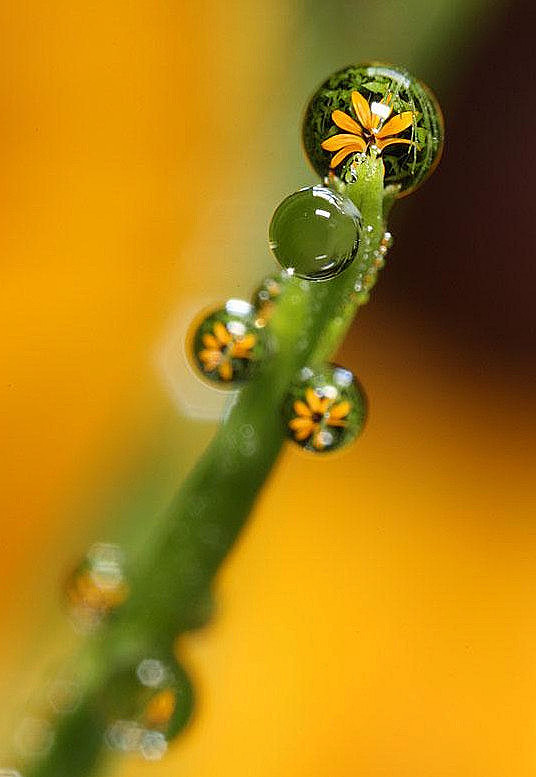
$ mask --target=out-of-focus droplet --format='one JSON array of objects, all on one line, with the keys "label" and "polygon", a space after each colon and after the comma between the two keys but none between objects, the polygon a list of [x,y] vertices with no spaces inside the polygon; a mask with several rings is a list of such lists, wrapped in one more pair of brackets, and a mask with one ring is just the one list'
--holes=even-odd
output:
[{"label": "out-of-focus droplet", "polygon": [[119,607],[128,597],[129,587],[124,575],[123,562],[123,553],[117,545],[102,543],[93,545],[83,560],[69,577],[66,586],[66,596],[71,609],[72,616],[76,626],[83,630],[90,630],[96,626],[111,612]]},{"label": "out-of-focus droplet", "polygon": [[383,236],[381,242],[381,248],[385,248],[387,252],[392,246],[393,246],[394,242],[393,234],[388,231],[386,231]]},{"label": "out-of-focus droplet", "polygon": [[0,767],[0,777],[22,777],[21,773],[15,769],[3,768]]},{"label": "out-of-focus droplet", "polygon": [[213,311],[207,315],[200,322],[194,322],[191,349],[194,364],[198,372],[206,379],[223,387],[234,387],[250,378],[265,352],[264,335],[262,329],[256,324],[254,307],[244,300],[230,299],[224,306]]},{"label": "out-of-focus droplet", "polygon": [[322,369],[302,371],[296,382],[292,385],[284,405],[284,419],[288,437],[305,450],[317,453],[326,453],[340,449],[351,443],[362,431],[366,418],[366,398],[360,385],[350,371],[335,365],[327,365]]},{"label": "out-of-focus droplet", "polygon": [[305,113],[303,127],[303,141],[306,154],[315,171],[323,178],[333,172],[344,182],[350,183],[356,180],[359,167],[367,157],[381,156],[385,169],[385,186],[396,186],[395,194],[402,196],[414,190],[432,173],[440,158],[443,145],[444,127],[441,111],[435,97],[424,84],[402,69],[380,64],[361,64],[347,67],[331,75],[319,88],[310,100]]},{"label": "out-of-focus droplet", "polygon": [[52,746],[54,739],[54,733],[51,725],[49,721],[43,718],[33,717],[27,717],[22,720],[15,734],[15,745],[19,754],[24,758],[32,758],[44,756]]},{"label": "out-of-focus droplet", "polygon": [[141,738],[139,749],[141,754],[146,760],[151,761],[160,760],[166,753],[168,746],[168,742],[165,736],[161,733],[157,731],[145,731]]},{"label": "out-of-focus droplet", "polygon": [[286,198],[278,207],[273,216],[269,230],[270,247],[281,266],[296,276],[309,280],[327,280],[341,273],[355,258],[359,245],[360,223],[360,214],[351,200],[324,186],[315,186],[302,189]]},{"label": "out-of-focus droplet", "polygon": [[49,703],[52,709],[56,713],[65,713],[73,711],[77,706],[80,700],[81,694],[81,685],[76,675],[72,672],[65,671],[53,679],[48,686],[47,693]]},{"label": "out-of-focus droplet", "polygon": [[151,656],[142,659],[132,670],[123,670],[113,677],[108,685],[106,699],[107,714],[110,720],[106,735],[108,747],[123,752],[137,753],[147,760],[157,760],[163,757],[172,738],[184,727],[191,715],[193,704],[193,694],[191,684],[185,672],[172,657],[160,658]]},{"label": "out-of-focus droplet", "polygon": [[271,315],[278,297],[280,296],[285,280],[281,278],[268,277],[262,283],[254,292],[252,298],[252,303],[255,309],[257,326],[265,326]]}]

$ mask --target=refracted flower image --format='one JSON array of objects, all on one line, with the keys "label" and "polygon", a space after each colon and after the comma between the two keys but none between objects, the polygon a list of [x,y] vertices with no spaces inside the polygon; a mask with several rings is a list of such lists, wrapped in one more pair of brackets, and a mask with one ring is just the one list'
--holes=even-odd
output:
[{"label": "refracted flower image", "polygon": [[301,442],[310,438],[314,449],[322,450],[333,441],[328,427],[346,427],[347,423],[346,419],[352,407],[351,403],[347,400],[336,402],[334,398],[319,395],[314,389],[308,387],[305,392],[305,400],[296,400],[293,405],[296,416],[289,421],[288,425],[294,435],[294,439]]},{"label": "refracted flower image", "polygon": [[380,153],[389,145],[399,144],[412,145],[411,139],[395,137],[413,125],[417,115],[412,111],[405,111],[389,119],[392,112],[392,93],[388,94],[378,102],[369,103],[358,91],[353,91],[351,95],[351,102],[357,121],[346,113],[338,109],[332,112],[332,119],[334,124],[345,132],[331,136],[321,143],[322,148],[331,152],[336,152],[330,162],[330,167],[335,168],[350,154],[358,152],[364,153],[370,149]]},{"label": "refracted flower image", "polygon": [[251,304],[243,300],[231,299],[224,306],[214,311],[204,318],[195,331],[193,338],[193,360],[198,372],[211,381],[228,385],[246,380],[251,374],[264,350],[261,331],[255,321],[255,311]]},{"label": "refracted flower image", "polygon": [[304,368],[291,390],[285,404],[284,417],[288,437],[304,449],[317,453],[325,453],[339,449],[349,444],[361,433],[366,417],[366,400],[363,390],[351,372],[341,367],[333,365],[327,365],[320,369]]}]

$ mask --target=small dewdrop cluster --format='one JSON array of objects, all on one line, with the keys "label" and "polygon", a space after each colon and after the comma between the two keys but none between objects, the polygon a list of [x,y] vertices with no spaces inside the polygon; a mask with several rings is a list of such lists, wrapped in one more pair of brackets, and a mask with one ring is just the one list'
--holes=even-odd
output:
[{"label": "small dewdrop cluster", "polygon": [[255,310],[251,304],[243,300],[231,299],[222,307],[211,312],[196,326],[192,343],[193,361],[198,371],[208,380],[221,386],[235,386],[249,379],[265,351],[262,330],[256,319]]},{"label": "small dewdrop cluster", "polygon": [[160,760],[166,753],[171,740],[185,724],[191,715],[193,699],[191,686],[182,669],[171,659],[164,660],[153,657],[148,657],[141,660],[135,668],[118,674],[110,682],[110,697],[119,702],[113,701],[108,716],[111,721],[106,732],[106,743],[112,749],[123,753],[138,754],[148,761]]},{"label": "small dewdrop cluster", "polygon": [[99,543],[92,546],[83,560],[68,578],[65,588],[66,597],[70,608],[71,616],[77,628],[84,631],[93,629],[101,623],[105,617],[118,608],[128,598],[129,588],[123,569],[123,553],[116,544]]},{"label": "small dewdrop cluster", "polygon": [[288,437],[305,450],[316,453],[327,453],[341,449],[353,442],[362,431],[366,417],[366,401],[364,392],[354,376],[350,371],[335,365],[327,365],[321,369],[304,368],[290,390],[284,406],[284,420]]},{"label": "small dewdrop cluster", "polygon": [[427,178],[436,166],[442,151],[444,130],[441,112],[435,98],[424,84],[403,70],[380,64],[364,64],[345,68],[335,73],[322,84],[308,104],[303,125],[303,139],[305,151],[315,171],[323,178],[335,175],[344,183],[353,183],[358,177],[359,167],[367,157],[381,157],[385,170],[385,185],[394,187],[394,193],[400,196],[411,192]]},{"label": "small dewdrop cluster", "polygon": [[318,185],[302,189],[286,198],[277,208],[272,218],[269,230],[269,245],[281,267],[290,274],[311,281],[329,280],[342,272],[356,257],[359,245],[361,222],[360,213],[350,199],[328,187]]},{"label": "small dewdrop cluster", "polygon": [[[354,292],[356,296],[358,304],[362,305],[368,302],[370,291],[376,283],[379,270],[384,267],[387,254],[393,243],[393,238],[390,232],[385,232],[378,247],[373,250],[373,259],[371,264],[365,272],[360,272],[356,273],[354,285]],[[363,239],[366,246],[371,245],[371,240],[372,226],[367,226],[364,230],[364,234]]]}]

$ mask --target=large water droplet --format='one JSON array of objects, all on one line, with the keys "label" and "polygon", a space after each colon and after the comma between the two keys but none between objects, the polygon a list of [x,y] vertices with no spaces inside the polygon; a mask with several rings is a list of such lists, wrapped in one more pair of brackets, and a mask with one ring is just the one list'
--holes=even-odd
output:
[{"label": "large water droplet", "polygon": [[304,149],[310,162],[321,178],[334,174],[342,181],[349,182],[355,180],[364,158],[381,156],[385,170],[384,182],[386,186],[394,185],[393,194],[402,196],[412,191],[429,176],[437,164],[441,155],[444,131],[441,111],[434,97],[424,84],[402,69],[375,63],[346,67],[333,74],[319,87],[306,108],[303,126]]},{"label": "large water droplet", "polygon": [[350,444],[362,431],[366,417],[366,399],[363,389],[350,371],[336,365],[326,365],[322,368],[314,370],[302,370],[298,378],[291,388],[284,405],[284,419],[287,430],[288,437],[304,449],[316,453],[325,453],[337,450]]},{"label": "large water droplet", "polygon": [[324,186],[315,186],[302,189],[286,198],[277,208],[271,222],[269,232],[270,247],[281,266],[298,276],[310,280],[326,280],[339,274],[352,262],[356,255],[359,243],[360,214],[351,200]]}]

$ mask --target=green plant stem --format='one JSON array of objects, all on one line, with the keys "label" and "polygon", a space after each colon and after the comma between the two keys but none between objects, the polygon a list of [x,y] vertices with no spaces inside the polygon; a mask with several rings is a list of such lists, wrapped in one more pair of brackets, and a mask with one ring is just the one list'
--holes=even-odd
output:
[{"label": "green plant stem", "polygon": [[151,526],[144,546],[126,569],[131,589],[128,600],[88,643],[78,661],[81,676],[82,699],[76,710],[57,719],[54,743],[44,760],[22,769],[25,777],[85,777],[95,774],[100,762],[110,699],[119,717],[128,715],[132,700],[114,698],[114,677],[125,668],[133,667],[144,657],[171,655],[177,634],[204,624],[210,615],[211,586],[216,572],[237,537],[284,443],[285,431],[280,410],[292,379],[303,366],[324,363],[336,351],[365,295],[354,290],[366,277],[370,286],[375,278],[374,260],[384,233],[383,166],[381,160],[368,159],[359,168],[358,180],[345,189],[362,213],[364,229],[356,260],[344,273],[329,282],[313,283],[292,278],[285,285],[267,329],[273,350],[253,380],[235,397],[214,439],[184,482],[168,512]]}]

